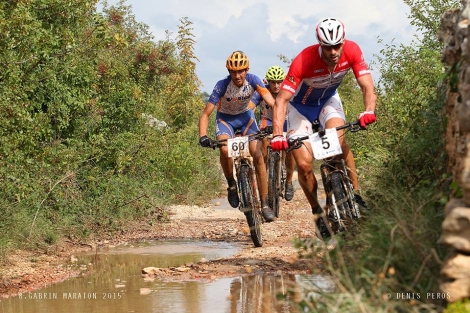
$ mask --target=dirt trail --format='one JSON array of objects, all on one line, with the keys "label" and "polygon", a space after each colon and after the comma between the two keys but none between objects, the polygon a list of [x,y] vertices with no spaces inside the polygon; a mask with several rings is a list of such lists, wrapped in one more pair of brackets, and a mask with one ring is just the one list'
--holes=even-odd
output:
[{"label": "dirt trail", "polygon": [[244,215],[237,209],[231,208],[226,199],[215,200],[203,207],[178,205],[171,207],[170,222],[143,226],[143,223],[131,225],[122,234],[109,239],[91,243],[82,243],[62,242],[50,254],[37,255],[30,252],[19,251],[10,256],[10,264],[0,267],[0,298],[35,289],[75,276],[84,274],[75,264],[75,255],[83,251],[89,251],[105,246],[114,246],[125,243],[149,239],[186,239],[237,242],[243,250],[232,257],[211,261],[202,260],[198,263],[185,265],[184,270],[167,269],[159,271],[158,275],[166,279],[210,279],[237,276],[242,274],[263,272],[272,273],[307,273],[317,261],[299,258],[297,250],[293,247],[292,238],[314,238],[314,225],[310,209],[302,191],[297,184],[294,199],[289,202],[281,200],[280,216],[276,221],[262,224],[263,246],[258,248],[253,247]]}]

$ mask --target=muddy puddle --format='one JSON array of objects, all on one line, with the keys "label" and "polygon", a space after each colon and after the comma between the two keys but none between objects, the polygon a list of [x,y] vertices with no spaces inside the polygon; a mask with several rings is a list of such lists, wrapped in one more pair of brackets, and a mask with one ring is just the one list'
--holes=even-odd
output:
[{"label": "muddy puddle", "polygon": [[177,312],[200,313],[221,312],[236,313],[281,312],[299,312],[290,302],[277,300],[278,295],[284,295],[289,299],[293,299],[306,288],[316,287],[328,291],[334,287],[330,280],[320,276],[278,275],[255,275],[221,279],[209,282],[191,281],[186,282],[146,281],[141,274],[142,269],[149,266],[164,268],[169,267],[176,267],[203,259],[211,260],[236,254],[240,249],[236,245],[220,242],[180,241],[157,241],[143,243],[133,246],[123,246],[77,257],[77,266],[93,268],[92,273],[82,277],[73,278],[46,288],[6,299],[0,300],[0,312],[4,313],[95,312],[105,313],[128,312]]}]

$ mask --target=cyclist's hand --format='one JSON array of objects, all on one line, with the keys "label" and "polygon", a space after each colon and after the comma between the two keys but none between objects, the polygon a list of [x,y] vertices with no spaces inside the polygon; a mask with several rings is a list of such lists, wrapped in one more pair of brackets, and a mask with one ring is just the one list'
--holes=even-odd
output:
[{"label": "cyclist's hand", "polygon": [[366,126],[375,122],[376,120],[376,116],[374,111],[365,111],[360,114],[358,119],[359,119],[360,126],[365,128]]},{"label": "cyclist's hand", "polygon": [[201,137],[200,136],[199,143],[202,147],[212,147],[213,143],[213,140],[207,136],[206,135]]},{"label": "cyclist's hand", "polygon": [[271,141],[271,147],[274,151],[278,151],[285,150],[288,148],[288,144],[286,138],[282,135],[276,135]]},{"label": "cyclist's hand", "polygon": [[272,126],[266,126],[266,127],[261,129],[261,131],[263,131],[267,133],[268,134],[272,134],[273,130]]}]

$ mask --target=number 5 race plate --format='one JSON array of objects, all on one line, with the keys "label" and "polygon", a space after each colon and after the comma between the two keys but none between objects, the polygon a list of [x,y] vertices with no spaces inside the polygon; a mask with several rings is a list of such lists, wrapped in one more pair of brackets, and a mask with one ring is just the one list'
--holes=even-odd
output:
[{"label": "number 5 race plate", "polygon": [[229,157],[237,157],[241,155],[248,155],[249,153],[249,144],[248,137],[242,136],[243,137],[239,137],[231,138],[227,140],[228,154]]},{"label": "number 5 race plate", "polygon": [[337,155],[342,154],[342,151],[337,134],[335,127],[331,129],[326,129],[324,137],[320,137],[318,133],[314,133],[309,137],[315,159],[319,160],[323,159]]}]

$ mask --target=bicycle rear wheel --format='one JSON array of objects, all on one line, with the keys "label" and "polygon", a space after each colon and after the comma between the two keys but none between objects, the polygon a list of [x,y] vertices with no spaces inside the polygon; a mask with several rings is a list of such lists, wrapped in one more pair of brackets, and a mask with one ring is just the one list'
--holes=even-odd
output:
[{"label": "bicycle rear wheel", "polygon": [[279,200],[281,192],[281,157],[279,153],[269,150],[268,155],[267,161],[268,177],[268,206],[272,209],[274,213],[276,218],[279,217],[279,206],[280,202]]},{"label": "bicycle rear wheel", "polygon": [[241,166],[239,174],[239,188],[241,193],[242,203],[244,208],[244,212],[250,231],[250,235],[253,242],[256,247],[262,247],[262,240],[261,227],[262,221],[260,203],[255,195],[255,191],[253,187],[252,176],[252,170],[247,166]]}]

